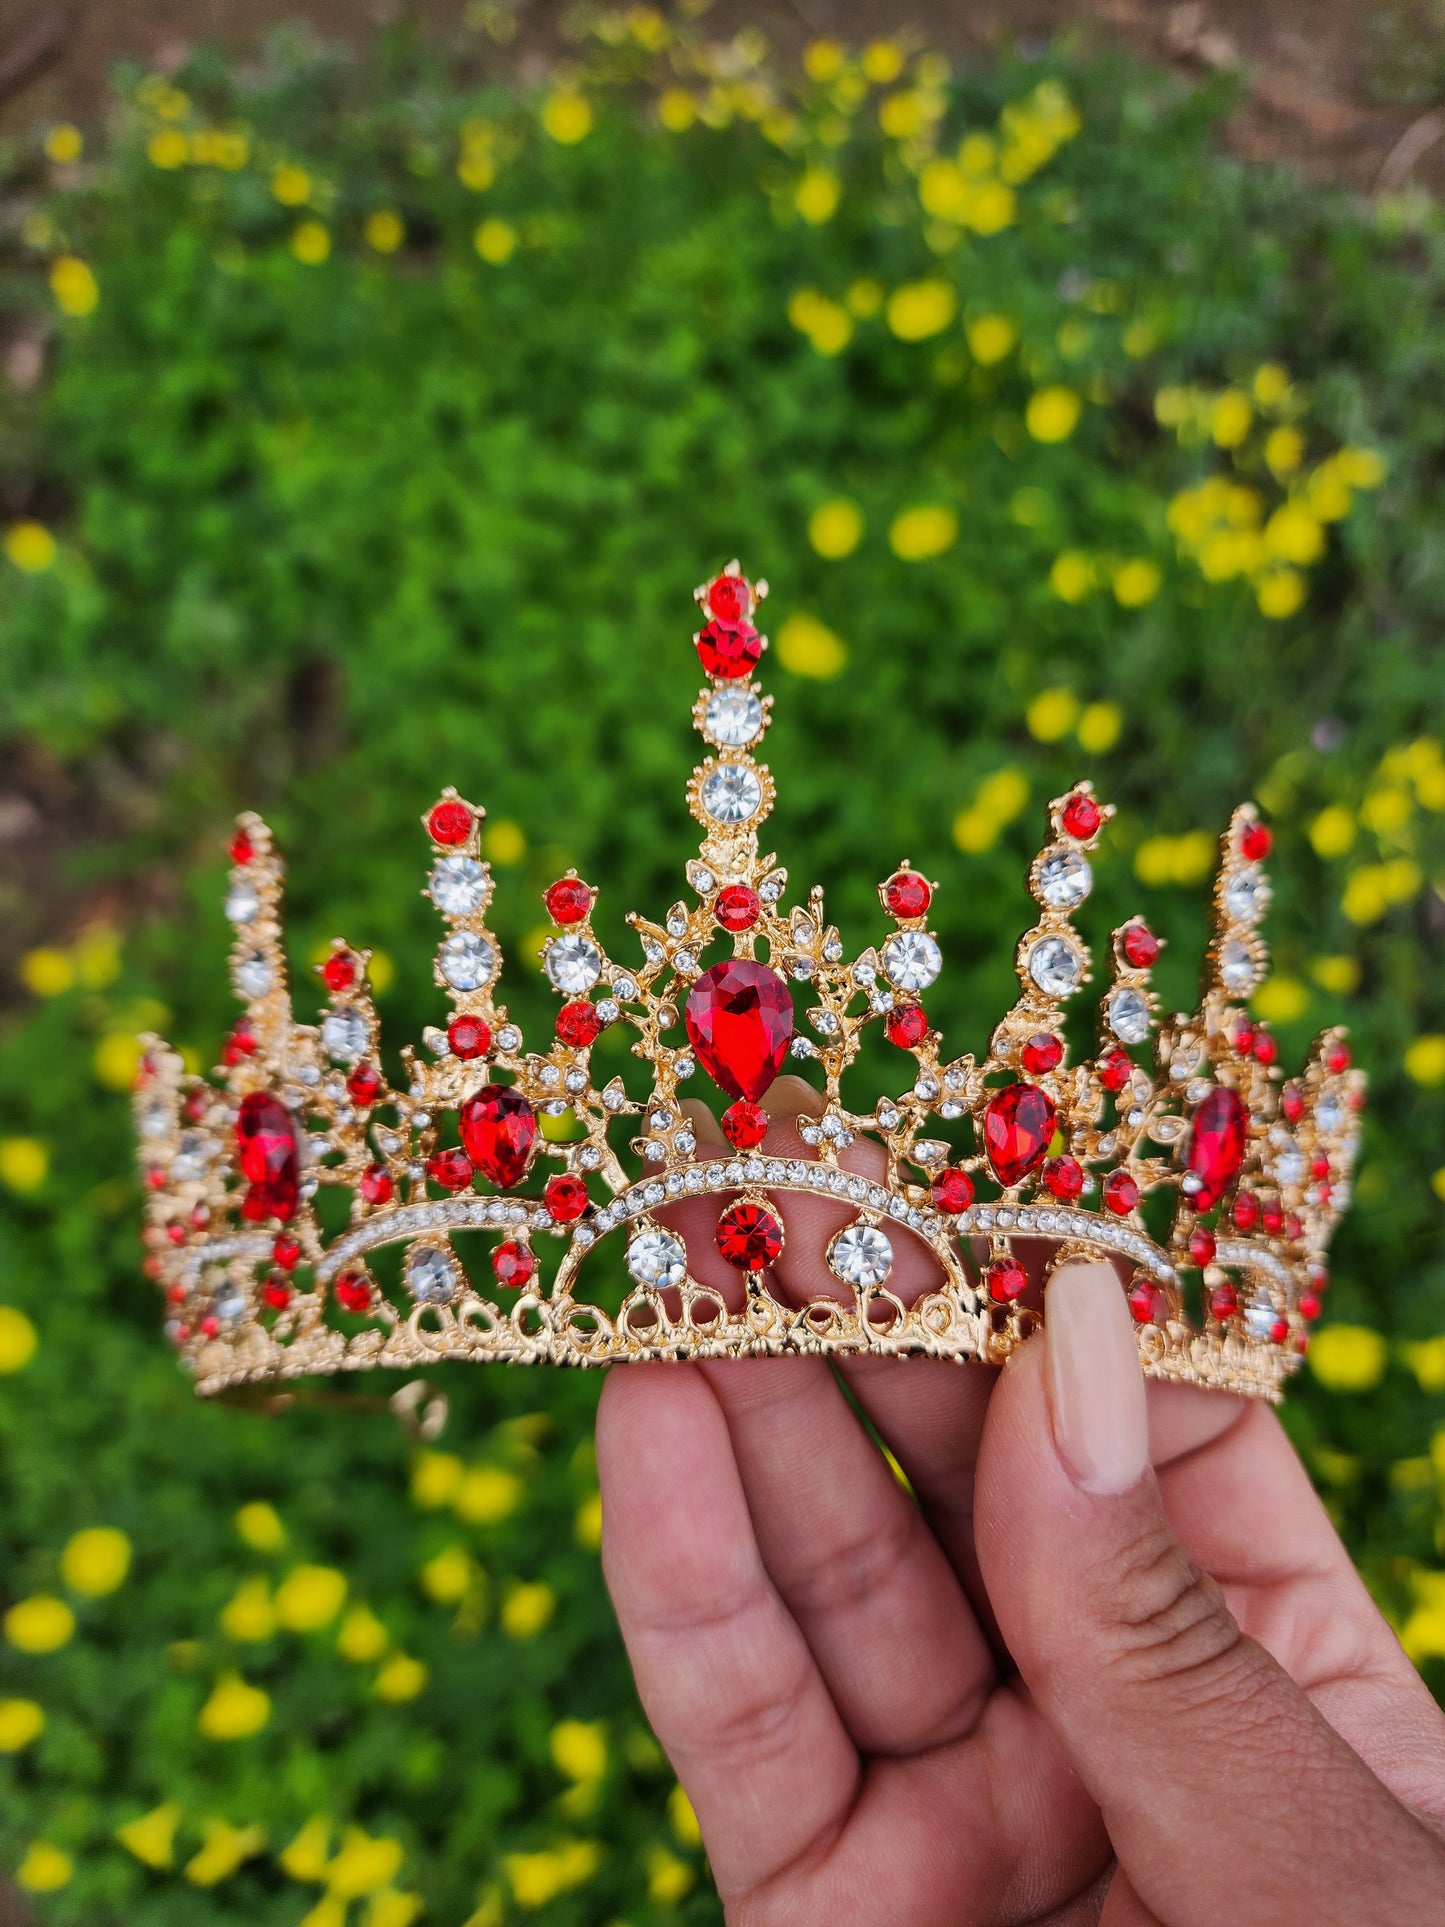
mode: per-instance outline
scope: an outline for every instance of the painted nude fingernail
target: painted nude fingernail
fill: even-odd
[[[1118,1275],[1110,1264],[1080,1261],[1059,1267],[1048,1284],[1045,1300],[1046,1384],[1056,1447],[1074,1483],[1090,1493],[1109,1494],[1125,1491],[1139,1480],[1148,1462],[1147,1409],[1134,1325]]]

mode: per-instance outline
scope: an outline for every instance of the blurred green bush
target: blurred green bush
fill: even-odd
[[[1249,792],[1277,819],[1276,971],[1257,998],[1291,1058],[1318,1024],[1348,1019],[1375,1081],[1364,1162],[1321,1337],[1286,1415],[1370,1582],[1438,1688],[1445,1679],[1445,1331],[1440,664],[1445,251],[1437,214],[1407,201],[1365,208],[1222,158],[1213,133],[1226,99],[1147,71],[1046,62],[966,75],[886,41],[853,55],[822,41],[786,73],[750,38],[710,48],[641,10],[599,18],[568,71],[528,94],[399,40],[352,64],[293,38],[245,73],[199,55],[176,76],[122,75],[103,135],[58,128],[1,156],[17,213],[0,292],[12,335],[56,335],[47,380],[4,399],[0,670],[7,737],[40,748],[115,812],[54,857],[97,895],[164,907],[28,953],[0,1049],[3,1676],[0,1839],[47,1922],[361,1924],[714,1920],[692,1819],[638,1713],[598,1576],[591,1382],[575,1376],[451,1372],[445,1449],[418,1446],[385,1411],[198,1409],[161,1345],[152,1290],[138,1277],[125,1098],[137,1028],[160,1021],[206,1063],[228,1018],[220,887],[228,812],[264,807],[290,851],[294,937],[305,952],[337,933],[378,947],[393,1049],[434,1016],[416,817],[446,780],[489,805],[502,939],[529,953],[541,885],[567,861],[603,882],[605,916],[669,901],[687,844],[691,585],[730,553],[771,576],[779,842],[855,929],[877,914],[872,884],[903,853],[941,879],[939,1018],[976,1043],[1007,995],[1026,864],[1047,799],[1086,773],[1121,810],[1100,875],[1099,928],[1140,904],[1168,939],[1164,995],[1190,997],[1214,832]],[[538,1022],[544,1000],[514,976],[513,1006]]]

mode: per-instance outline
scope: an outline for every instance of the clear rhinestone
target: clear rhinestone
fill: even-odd
[[[224,903],[224,911],[228,920],[237,925],[246,924],[253,920],[260,911],[260,896],[254,884],[248,878],[238,878],[231,886]]]
[[[461,854],[451,854],[438,859],[430,874],[428,892],[436,908],[447,917],[460,917],[473,914],[483,906],[487,896],[487,881],[484,866],[475,858]]]
[[[619,1112],[625,1108],[628,1100],[624,1090],[616,1086],[609,1086],[602,1092],[602,1100],[605,1107],[615,1112]]]
[[[638,996],[638,987],[636,982],[631,976],[623,974],[615,979],[612,986],[616,999],[625,1002],[635,1001]],[[615,1008],[609,1015],[602,1004],[599,1004],[599,1013],[606,1022],[615,1021],[616,1013]]]
[[[675,1075],[679,1079],[684,1079],[690,1077],[694,1074],[696,1067],[694,1059],[688,1053],[677,1056],[673,1066]]]
[[[756,814],[763,800],[762,783],[755,769],[746,764],[722,763],[711,770],[703,780],[700,793],[703,810],[715,821],[729,826],[746,822]]]
[[[852,974],[855,982],[865,988],[872,985],[876,978],[876,970],[873,964],[869,962],[860,962],[854,965]]]
[[[1251,1301],[1245,1310],[1245,1325],[1251,1337],[1261,1340],[1268,1340],[1279,1315],[1269,1298],[1260,1298]]]
[[[1258,979],[1258,972],[1250,946],[1241,939],[1229,938],[1222,945],[1219,956],[1219,974],[1221,982],[1231,992],[1242,993],[1253,988]]]
[[[790,1047],[791,1056],[801,1059],[811,1058],[815,1053],[815,1047],[810,1040],[802,1036],[795,1036],[792,1040]]]
[[[587,1169],[596,1169],[601,1163],[601,1154],[595,1146],[587,1145],[578,1154],[578,1164]]]
[[[674,959],[674,967],[677,972],[684,975],[691,975],[697,971],[697,960],[693,953],[685,949],[681,949],[676,952]]]
[[[1302,1182],[1306,1172],[1305,1158],[1297,1145],[1292,1142],[1278,1152],[1274,1161],[1274,1177],[1281,1187],[1292,1187]]]
[[[707,895],[714,889],[715,879],[711,871],[704,868],[699,868],[694,872],[693,879],[694,885],[699,894]]]
[[[704,712],[704,732],[710,740],[722,747],[743,747],[754,741],[762,730],[764,718],[763,704],[751,689],[734,687],[715,691],[709,699]]]
[[[405,1283],[411,1296],[419,1303],[445,1304],[451,1301],[457,1289],[456,1267],[450,1255],[438,1247],[428,1246],[413,1250],[407,1263]]]
[[[441,947],[439,958],[441,974],[448,985],[462,993],[478,989],[490,979],[495,967],[495,953],[491,944],[474,932],[460,931],[448,937]]]
[[[667,1148],[664,1144],[654,1141],[648,1141],[643,1148],[643,1156],[647,1161],[656,1163],[663,1161],[667,1154]]]
[[[566,1088],[571,1092],[577,1093],[586,1089],[588,1081],[586,1073],[575,1069],[567,1073],[565,1081]]]
[[[332,1059],[339,1062],[355,1062],[367,1048],[368,1034],[366,1022],[360,1011],[350,1007],[341,1007],[328,1012],[322,1023],[321,1036],[323,1046]]]
[[[891,1242],[883,1231],[871,1225],[855,1224],[846,1228],[833,1240],[828,1253],[829,1267],[841,1281],[855,1288],[867,1289],[880,1285],[892,1269],[893,1253]]]
[[[694,1134],[687,1130],[681,1130],[675,1134],[674,1144],[677,1151],[684,1155],[690,1154],[696,1147],[696,1140]]]
[[[807,981],[811,979],[815,970],[814,960],[808,956],[799,956],[792,965],[792,974],[795,980],[802,981]]]
[[[1332,1093],[1327,1092],[1320,1097],[1316,1106],[1314,1115],[1317,1129],[1326,1135],[1333,1135],[1339,1131],[1344,1121],[1344,1112],[1338,1098]]]
[[[917,991],[931,985],[939,976],[941,968],[941,952],[935,939],[925,931],[905,930],[894,934],[883,947],[882,964],[886,975],[898,990]]]
[[[593,942],[579,931],[554,938],[548,945],[544,954],[544,970],[554,987],[568,996],[577,996],[589,990],[599,980],[602,970],[601,953]]]
[[[604,1025],[608,1025],[617,1021],[620,1014],[619,1004],[613,998],[604,998],[599,1000],[596,1007],[598,1016]]]
[[[263,953],[254,952],[241,959],[236,970],[236,981],[242,993],[249,999],[258,999],[265,996],[272,988],[274,981],[274,973],[271,963]]]
[[[627,1246],[626,1261],[628,1271],[638,1284],[658,1288],[679,1286],[686,1278],[685,1253],[680,1243],[667,1233],[654,1229],[641,1232]]]
[[[1124,985],[1115,989],[1108,999],[1108,1020],[1114,1033],[1124,1044],[1137,1044],[1143,1042],[1149,1035],[1151,1018],[1148,1000],[1139,990]]]
[[[1038,898],[1050,908],[1061,910],[1073,909],[1085,901],[1092,887],[1091,865],[1079,851],[1064,845],[1056,845],[1039,858],[1035,871],[1035,885]]]
[[[159,1138],[167,1135],[171,1127],[171,1114],[167,1104],[157,1100],[147,1104],[141,1114],[139,1127],[141,1135],[148,1138]]]
[[[1028,953],[1028,971],[1035,983],[1048,995],[1058,997],[1070,995],[1080,984],[1083,974],[1083,959],[1074,946],[1061,937],[1051,936],[1039,940]]]
[[[774,903],[782,896],[784,885],[780,878],[772,877],[765,880],[759,887],[759,895],[765,902]]]
[[[201,1133],[188,1131],[181,1134],[171,1166],[171,1177],[178,1182],[198,1179],[204,1175],[206,1167],[216,1148],[213,1142]]]
[[[666,927],[669,934],[675,938],[683,936],[687,929],[687,919],[685,915],[674,914],[667,919]]]
[[[1236,872],[1230,879],[1223,892],[1223,905],[1228,916],[1235,922],[1254,924],[1262,917],[1269,901],[1269,885],[1258,867],[1248,866]]]

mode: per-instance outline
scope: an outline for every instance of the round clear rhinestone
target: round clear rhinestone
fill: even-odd
[[[660,1288],[682,1285],[686,1277],[686,1263],[684,1250],[678,1241],[665,1232],[653,1229],[641,1232],[629,1242],[626,1254],[626,1265],[631,1276],[641,1285]]]
[[[761,732],[764,720],[763,706],[757,695],[748,688],[732,687],[715,691],[708,700],[704,715],[705,735],[720,747],[743,747],[753,742]]]
[[[1258,867],[1248,866],[1236,872],[1227,884],[1223,893],[1224,909],[1232,921],[1249,924],[1257,922],[1263,915],[1269,901],[1269,886]]]
[[[886,975],[898,990],[917,991],[931,985],[940,974],[942,961],[939,946],[933,937],[926,932],[917,930],[903,930],[889,938],[882,951],[882,964]]]
[[[1089,894],[1092,886],[1092,873],[1090,863],[1077,849],[1064,845],[1055,845],[1038,859],[1035,870],[1035,886],[1038,899],[1051,908],[1068,911],[1082,904]]]
[[[473,914],[481,908],[487,898],[487,880],[484,866],[475,858],[460,853],[441,857],[434,866],[429,879],[428,892],[436,908],[447,917],[460,917]]]
[[[1125,986],[1114,989],[1108,1000],[1108,1021],[1115,1035],[1125,1044],[1139,1044],[1149,1036],[1151,1019],[1148,1001],[1142,993],[1131,987]]]
[[[544,957],[544,970],[555,988],[570,996],[577,996],[589,990],[599,980],[602,970],[602,957],[596,945],[585,935],[575,932],[554,939],[547,947]]]
[[[491,944],[473,932],[461,931],[450,936],[441,947],[439,958],[441,973],[447,984],[458,991],[467,992],[478,989],[491,978],[495,965],[495,954]]]
[[[260,911],[260,899],[258,891],[249,879],[239,878],[231,886],[225,900],[224,909],[226,917],[233,923],[239,925],[251,922]]]
[[[420,1303],[444,1304],[450,1302],[458,1288],[455,1264],[448,1253],[434,1245],[412,1250],[406,1269],[406,1286],[412,1297]]]
[[[1219,956],[1219,976],[1224,987],[1234,993],[1243,993],[1253,988],[1258,980],[1258,971],[1250,946],[1241,939],[1229,938],[1222,945]]]
[[[1066,940],[1056,935],[1041,939],[1031,948],[1027,959],[1029,974],[1040,989],[1048,995],[1059,997],[1070,995],[1079,985],[1083,976],[1083,960],[1078,950]]]
[[[367,1048],[368,1032],[365,1019],[359,1011],[351,1007],[339,1007],[328,1012],[322,1024],[321,1034],[323,1046],[333,1060],[341,1062],[353,1062],[360,1058]]]
[[[241,991],[247,998],[256,999],[265,996],[273,986],[274,974],[271,964],[264,954],[255,951],[242,959],[236,968],[236,980]]]
[[[830,1246],[828,1254],[829,1267],[841,1281],[856,1288],[872,1288],[882,1283],[891,1270],[893,1262],[892,1245],[885,1233],[876,1227],[855,1223],[839,1233]]]
[[[706,813],[718,823],[733,825],[747,821],[757,813],[763,798],[762,783],[756,771],[749,764],[723,763],[711,770],[704,779],[701,788],[701,802]]]
[[[1320,1097],[1315,1109],[1315,1121],[1317,1129],[1325,1135],[1333,1135],[1339,1131],[1344,1121],[1344,1112],[1339,1100],[1333,1093],[1327,1092]]]

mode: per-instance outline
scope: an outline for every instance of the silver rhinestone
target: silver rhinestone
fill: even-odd
[[[676,952],[674,959],[674,967],[677,972],[684,975],[690,975],[695,973],[697,969],[697,959],[691,951],[683,949]]]
[[[330,1057],[339,1062],[355,1062],[366,1050],[368,1038],[367,1024],[362,1013],[352,1007],[341,1007],[327,1012],[321,1027],[322,1044]]]
[[[488,897],[487,876],[484,866],[474,857],[461,854],[452,854],[438,858],[429,876],[428,893],[435,907],[444,915],[450,917],[468,916],[480,910]]]
[[[1037,861],[1034,875],[1036,892],[1039,899],[1051,908],[1059,910],[1073,909],[1084,902],[1092,886],[1092,871],[1087,859],[1077,850],[1060,843],[1044,853]]]
[[[1254,924],[1262,917],[1269,901],[1270,891],[1262,872],[1256,866],[1246,866],[1237,871],[1226,884],[1223,894],[1223,906],[1231,920],[1239,923]]]
[[[1060,997],[1069,995],[1077,988],[1083,977],[1083,959],[1071,943],[1057,936],[1048,936],[1036,942],[1028,953],[1027,963],[1030,976],[1047,995]]]
[[[600,978],[602,971],[602,956],[596,945],[581,932],[572,932],[551,940],[546,949],[543,960],[545,973],[555,988],[569,996],[577,996],[589,990]]]
[[[253,1000],[263,997],[271,990],[274,982],[274,973],[271,963],[263,953],[254,952],[240,960],[236,968],[236,981],[243,995]]]
[[[1219,955],[1219,977],[1225,988],[1237,994],[1250,990],[1258,981],[1259,973],[1250,946],[1241,939],[1229,937],[1222,946]]]
[[[676,939],[687,933],[688,921],[685,915],[675,914],[667,919],[666,927],[669,934]]]
[[[412,1297],[420,1303],[448,1303],[454,1297],[457,1286],[456,1268],[449,1255],[438,1247],[431,1246],[412,1250],[406,1269],[405,1283]]]
[[[448,937],[441,947],[439,958],[441,974],[448,985],[461,992],[474,991],[490,980],[495,968],[495,953],[490,943],[473,931],[459,931]]]
[[[684,1155],[691,1154],[696,1147],[696,1140],[694,1134],[686,1129],[676,1133],[674,1144],[677,1151]]]
[[[737,825],[749,820],[758,812],[763,800],[763,787],[756,770],[749,764],[722,763],[709,772],[702,782],[700,796],[703,809],[715,822],[727,825]]]
[[[870,1289],[882,1283],[892,1270],[893,1252],[891,1242],[883,1231],[871,1225],[854,1224],[847,1227],[834,1238],[828,1250],[828,1266],[841,1281],[857,1289]]]
[[[504,1052],[509,1054],[516,1051],[520,1046],[522,1040],[520,1031],[514,1026],[506,1025],[501,1028],[497,1035],[497,1042],[500,1049]]]
[[[679,1079],[689,1078],[694,1074],[696,1067],[694,1059],[689,1054],[682,1054],[675,1059],[673,1068],[675,1076]]]
[[[1146,1040],[1150,1032],[1151,1016],[1148,1000],[1141,992],[1131,986],[1121,986],[1112,991],[1108,1000],[1108,1021],[1115,1035],[1125,1044],[1137,1044]]]
[[[764,712],[761,701],[753,691],[744,687],[734,687],[714,691],[707,703],[704,713],[704,734],[719,747],[743,748],[755,740],[763,728]]]
[[[241,925],[251,922],[258,914],[261,906],[259,894],[254,884],[247,878],[238,878],[231,886],[225,899],[224,912],[228,920],[237,925]]]
[[[805,1037],[795,1036],[792,1040],[790,1047],[791,1055],[799,1059],[807,1059],[815,1055],[815,1047],[811,1041]]]
[[[882,948],[882,963],[884,972],[897,990],[916,991],[928,987],[936,980],[941,970],[941,952],[935,939],[925,931],[906,930],[895,933]]]
[[[612,987],[616,998],[622,1002],[630,1002],[636,1000],[638,993],[637,982],[629,975],[624,974],[614,979]],[[609,1018],[605,1021],[612,1021],[615,1019]]]

